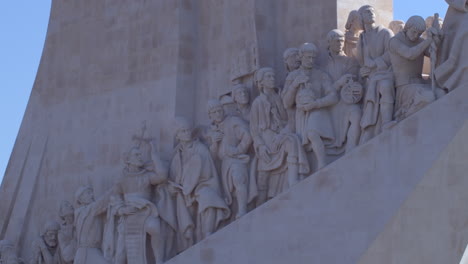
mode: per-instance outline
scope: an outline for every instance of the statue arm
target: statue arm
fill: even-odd
[[[168,174],[169,170],[167,164],[164,162],[162,160],[156,151],[156,147],[155,147],[153,142],[151,140],[151,159],[154,166],[154,172],[151,173],[150,177],[150,181],[152,185],[156,185],[165,182],[168,178]]]
[[[265,143],[262,138],[261,136],[260,125],[260,119],[261,119],[258,105],[254,104],[251,110],[251,115],[250,130],[255,147],[256,148],[261,145],[265,145]]]
[[[315,108],[321,108],[333,105],[337,103],[338,103],[339,99],[336,90],[333,86],[330,78],[324,74],[322,78],[322,88],[323,88],[325,92],[325,96],[316,100],[315,102],[316,106]]]
[[[281,94],[283,104],[286,109],[290,109],[294,108],[296,94],[297,92],[297,86],[293,80],[291,76],[295,74],[289,74],[288,78],[286,79],[285,84],[283,90]]]
[[[432,40],[430,39],[426,39],[417,45],[413,47],[409,47],[404,44],[396,38],[392,38],[389,45],[391,52],[395,53],[404,58],[409,60],[413,60],[419,57],[424,54],[429,47],[432,42]]]
[[[237,153],[239,154],[243,154],[247,153],[249,148],[252,143],[252,138],[249,131],[247,126],[241,124],[235,127],[235,132],[238,139],[240,139],[240,142],[237,147]]]

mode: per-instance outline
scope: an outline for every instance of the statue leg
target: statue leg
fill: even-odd
[[[150,217],[146,220],[145,225],[145,231],[150,235],[152,248],[156,261],[157,264],[160,264],[164,262],[164,253],[165,249],[164,246],[164,240],[161,233],[161,223],[159,218],[151,217]]]
[[[323,143],[322,139],[319,134],[315,131],[311,130],[307,132],[307,136],[312,145],[312,149],[317,159],[317,170],[322,168],[326,166],[325,155],[325,147]]]
[[[268,179],[269,173],[264,171],[258,171],[257,183],[258,193],[257,199],[256,206],[257,207],[266,202],[268,197],[267,198],[268,192]]]
[[[388,126],[393,119],[394,104],[395,96],[395,89],[392,81],[388,80],[383,80],[378,83],[381,97],[380,100],[380,113],[382,121],[382,126],[384,127],[388,127]]]
[[[362,111],[359,109],[350,112],[349,119],[350,125],[347,134],[346,144],[346,148],[345,152],[347,153],[357,146],[359,142],[361,134],[360,120],[361,122]]]
[[[247,213],[247,204],[248,196],[247,185],[247,181],[248,173],[247,168],[245,165],[237,164],[234,169],[233,167],[232,177],[235,190],[237,199],[238,207],[238,211],[236,217],[236,219],[241,217],[242,216]]]
[[[294,185],[299,182],[299,175],[298,154],[298,147],[299,147],[296,140],[294,140],[290,137],[288,137],[284,144],[286,144],[287,158],[287,172],[288,184],[290,187]]]
[[[200,240],[201,240],[207,237],[216,231],[215,223],[216,209],[216,208],[209,207],[202,212],[201,211],[201,216],[199,225],[201,225],[201,232],[202,232]]]

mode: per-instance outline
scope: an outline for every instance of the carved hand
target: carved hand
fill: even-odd
[[[271,161],[271,158],[269,157],[267,149],[265,145],[263,145],[259,147],[258,152],[259,152],[258,154],[261,159],[268,163]]]
[[[363,77],[368,77],[370,75],[371,71],[371,69],[365,66],[361,68],[360,71],[360,75]]]
[[[294,88],[298,88],[301,84],[304,84],[308,82],[309,81],[309,77],[305,75],[302,74],[298,76],[294,79],[293,86]]]
[[[338,85],[339,87],[343,86],[352,80],[354,76],[351,74],[346,74],[342,76],[338,81]]]
[[[215,130],[212,134],[212,141],[215,142],[220,142],[222,139],[224,135],[223,133],[216,131]]]

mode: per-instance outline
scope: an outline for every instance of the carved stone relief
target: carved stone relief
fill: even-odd
[[[157,142],[147,135],[145,124],[140,135],[133,137],[138,143],[125,154],[123,169],[107,192],[95,200],[93,187],[83,186],[75,192],[75,209],[70,202],[65,201],[60,205],[59,216],[61,223],[49,222],[33,245],[32,263],[94,263],[163,263],[258,206],[299,182],[305,177],[327,165],[327,155],[342,156],[455,88],[467,83],[466,29],[460,26],[467,23],[468,3],[464,0],[452,1],[442,29],[437,15],[429,27],[420,16],[413,16],[405,24],[401,21],[392,22],[389,29],[376,25],[374,8],[367,5],[350,13],[345,32],[333,28],[327,35],[327,59],[323,65],[316,64],[319,50],[313,43],[305,43],[297,48],[289,48],[282,54],[288,76],[277,82],[274,69],[265,67],[256,70],[252,80],[259,94],[255,98],[240,78],[231,88],[231,93],[209,101],[207,111],[210,124],[201,140],[189,119],[177,118],[174,132],[176,143],[170,160],[163,160],[157,150]],[[6,241],[0,241],[0,259],[2,263],[22,263],[16,257],[13,245]],[[432,69],[430,78],[423,77],[423,60],[429,56]],[[234,106],[235,111],[226,111],[225,107],[228,103]],[[250,73],[234,69],[238,76]],[[284,83],[282,89],[276,88],[276,83]]]

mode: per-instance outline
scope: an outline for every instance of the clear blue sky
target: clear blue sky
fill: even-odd
[[[0,133],[0,182],[3,177],[19,128],[36,74],[45,39],[50,10],[51,0],[36,0],[32,1],[20,0],[4,1],[0,6],[2,13],[0,17],[0,78],[1,82],[0,113],[1,128]],[[445,1],[441,0],[394,0],[394,18],[406,21],[411,15],[418,15],[426,17],[438,11],[443,18],[447,8]]]

